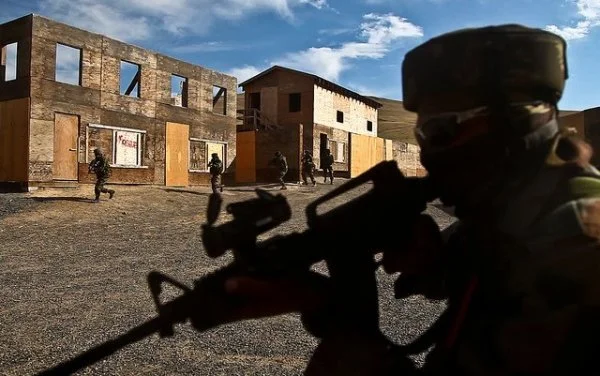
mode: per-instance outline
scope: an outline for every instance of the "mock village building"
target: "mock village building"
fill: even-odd
[[[238,85],[244,90],[238,125],[236,171],[236,180],[240,182],[251,182],[273,179],[272,171],[267,164],[277,149],[287,157],[290,168],[287,179],[294,182],[300,180],[300,158],[303,150],[311,151],[318,169],[323,151],[329,148],[334,157],[334,173],[339,176],[354,177],[383,160],[391,159],[392,147],[391,141],[377,137],[379,102],[361,95],[315,75],[279,66],[274,66]]]
[[[218,153],[228,168],[236,157],[236,78],[100,35],[69,26],[37,15],[29,15],[0,25],[0,46],[2,50],[0,70],[0,183],[24,190],[41,186],[66,186],[84,182],[92,182],[94,177],[87,172],[87,165],[97,147],[103,150],[113,166],[110,183],[149,184],[179,186],[208,184],[209,176],[206,165],[212,152]]]

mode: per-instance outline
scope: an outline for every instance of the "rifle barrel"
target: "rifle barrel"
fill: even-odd
[[[160,326],[164,319],[157,317],[131,329],[127,332],[120,336],[96,346],[67,361],[61,363],[51,368],[47,369],[36,375],[37,376],[69,375],[101,360],[106,357],[111,355],[130,344],[137,342],[159,331]]]

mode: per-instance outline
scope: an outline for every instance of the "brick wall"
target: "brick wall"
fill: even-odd
[[[209,69],[191,64],[38,16],[34,16],[32,24],[31,95],[31,115],[30,180],[37,182],[51,181],[54,149],[54,114],[58,112],[80,116],[78,162],[84,165],[88,162],[96,145],[103,147],[110,158],[112,148],[111,131],[89,128],[89,123],[144,131],[142,154],[142,168],[138,170],[130,168],[113,168],[112,182],[135,183],[136,179],[141,183],[164,184],[165,154],[165,122],[188,124],[190,138],[222,142],[227,144],[227,162],[229,167],[235,158],[236,122],[236,92],[237,82],[235,78]],[[81,85],[58,82],[55,78],[57,42],[81,49]],[[120,80],[120,65],[121,60],[141,65],[140,98],[121,95]],[[174,106],[171,97],[171,74],[187,78],[187,108]],[[213,112],[213,85],[226,88],[226,97],[218,103],[217,109]],[[190,173],[190,184],[207,183],[208,173]],[[87,182],[88,176],[81,174],[80,168],[79,180]]]
[[[420,164],[419,147],[416,145],[398,141],[392,141],[392,150],[393,158],[398,164],[398,166],[405,176],[422,176],[426,175],[426,169]]]
[[[373,136],[377,136],[377,110],[355,99],[349,98],[341,94],[333,92],[316,85],[314,87],[314,123],[343,130],[348,132]],[[343,123],[337,122],[337,111],[343,111]],[[372,131],[367,131],[367,121],[372,121]]]
[[[269,161],[274,158],[274,153],[279,150],[287,159],[289,170],[285,180],[292,182],[296,182],[300,180],[300,160],[302,133],[302,125],[294,127],[290,126],[279,130],[261,131],[255,133],[256,151],[256,180],[259,182],[269,182],[276,181],[277,177],[277,168],[268,165]]]

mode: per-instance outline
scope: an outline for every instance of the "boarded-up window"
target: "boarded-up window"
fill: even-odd
[[[88,127],[88,160],[94,159],[94,149],[100,148],[111,164],[123,167],[139,167],[143,166],[143,155],[144,131],[133,129],[125,129],[102,125],[92,124]]]
[[[0,53],[0,65],[1,63],[0,71],[4,72],[0,77],[0,81],[9,81],[16,80],[17,76],[17,52],[18,46],[17,42],[3,46]]]
[[[114,164],[122,166],[141,166],[141,152],[142,134],[138,132],[124,131],[115,131],[114,136]]]
[[[199,171],[205,171],[208,162],[206,159],[206,142],[202,141],[198,141],[190,140],[190,170]]]
[[[190,139],[190,170],[205,172],[209,170],[207,166],[213,153],[217,153],[224,166],[226,166],[226,150],[227,146],[225,143],[206,141],[207,140]]]
[[[55,81],[75,85],[81,85],[81,73],[82,53],[82,49],[75,48],[58,43],[57,42],[56,47]]]

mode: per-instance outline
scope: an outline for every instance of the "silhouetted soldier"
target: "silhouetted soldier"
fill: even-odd
[[[288,166],[286,158],[280,151],[276,151],[275,154],[275,158],[272,159],[269,163],[269,165],[274,165],[278,168],[279,176],[279,181],[281,185],[281,189],[283,190],[287,189],[286,184],[285,186],[284,178],[288,171]]]
[[[314,175],[315,164],[314,164],[312,156],[308,150],[305,150],[301,160],[302,164],[302,177],[304,184],[308,184],[307,179],[307,174],[311,180],[314,187],[317,184]]]
[[[223,164],[219,157],[217,153],[212,153],[212,158],[208,164],[209,171],[211,175],[211,185],[213,193],[217,193],[217,187],[219,187],[221,193],[223,190],[223,186],[220,182],[220,178],[223,171]]]
[[[324,154],[323,159],[321,162],[321,167],[323,168],[324,174],[324,183],[326,183],[327,177],[329,177],[332,185],[333,183],[333,168],[334,158],[332,154],[331,153],[330,149],[325,149],[325,153]]]
[[[100,193],[109,193],[109,199],[112,199],[115,193],[115,190],[103,188],[110,176],[110,166],[108,162],[104,156],[101,150],[97,148],[94,151],[95,159],[91,161],[88,168],[89,173],[95,172],[97,178],[95,186],[95,202],[100,202]]]

